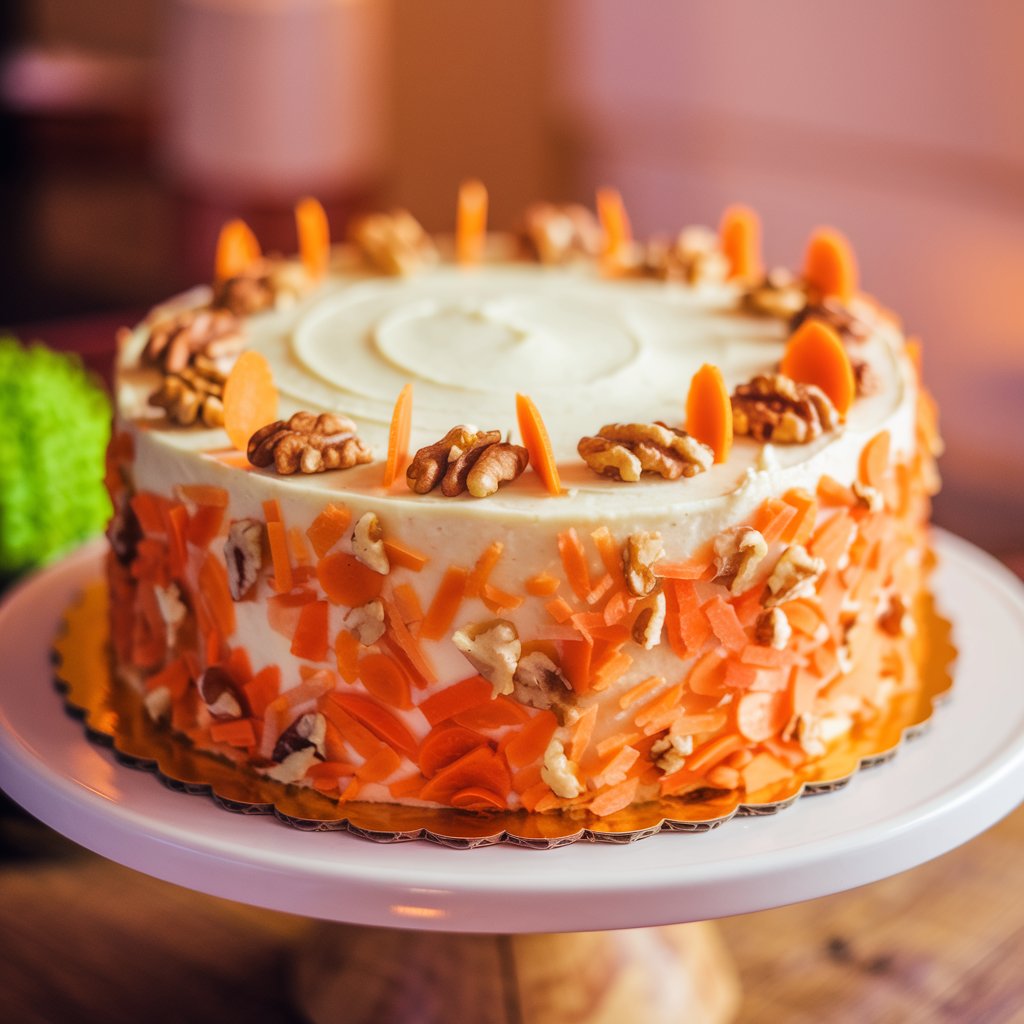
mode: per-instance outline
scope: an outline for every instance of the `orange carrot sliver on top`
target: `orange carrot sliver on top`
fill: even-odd
[[[484,586],[488,581],[491,573],[499,560],[504,549],[504,545],[499,541],[494,541],[486,548],[477,560],[466,581],[465,593],[467,597],[471,598],[479,596]]]
[[[546,572],[535,575],[526,580],[523,587],[530,596],[549,596],[553,594],[557,591],[559,584],[558,578]]]
[[[274,573],[272,584],[277,593],[285,593],[292,589],[293,583],[292,569],[288,549],[285,527],[280,521],[272,521],[267,523],[267,536],[271,554]]]
[[[224,428],[233,446],[241,452],[246,452],[249,440],[255,432],[277,419],[278,394],[270,364],[260,352],[250,349],[242,353],[229,372],[223,390]]]
[[[400,567],[419,573],[429,560],[427,556],[415,549],[396,541],[386,539],[383,543],[392,567]]]
[[[460,265],[467,266],[478,264],[483,257],[486,241],[488,206],[488,193],[483,183],[476,179],[468,179],[459,186],[456,215],[456,260]]]
[[[347,506],[328,503],[313,521],[306,531],[306,535],[310,542],[318,558],[323,558],[345,533],[351,521],[351,513]]]
[[[798,382],[817,386],[829,397],[841,417],[845,418],[856,396],[856,384],[851,361],[838,334],[833,328],[821,321],[810,319],[801,324],[787,342],[780,366],[782,373]]]
[[[409,680],[405,672],[395,660],[382,653],[374,653],[359,659],[358,666],[358,675],[367,691],[386,705],[394,708],[405,709],[412,707]]]
[[[761,245],[761,227],[759,215],[751,208],[741,205],[732,205],[725,210],[720,222],[719,237],[722,250],[729,264],[731,278],[753,279],[762,272]]]
[[[686,401],[686,431],[713,451],[715,463],[724,463],[727,459],[733,443],[733,423],[731,399],[720,370],[716,365],[705,364],[693,375]]]
[[[431,726],[435,726],[461,712],[481,705],[491,700],[493,689],[490,683],[481,676],[477,675],[460,681],[432,695],[417,706]]]
[[[757,678],[757,668],[749,664],[731,658],[726,661],[724,681],[726,687],[731,690],[744,690],[753,685]]]
[[[621,651],[617,651],[604,658],[593,668],[592,685],[595,691],[605,690],[627,672],[631,665],[633,660],[631,656]]]
[[[724,692],[725,658],[718,650],[710,650],[699,658],[691,669],[686,681],[688,688],[694,693],[707,696],[719,696]]]
[[[322,204],[313,197],[305,197],[295,205],[295,216],[298,239],[298,247],[301,260],[308,274],[315,280],[321,279],[326,273],[330,257],[330,234],[328,218]]]
[[[502,759],[486,745],[475,749],[442,769],[422,787],[420,799],[448,804],[455,793],[471,788],[480,788],[504,798],[512,787],[510,774]]]
[[[260,246],[253,232],[245,222],[239,219],[229,221],[222,226],[217,241],[215,260],[215,277],[217,281],[226,281],[243,273],[261,258]]]
[[[660,578],[680,580],[696,580],[709,579],[713,576],[714,568],[712,563],[707,558],[701,557],[684,561],[673,562],[659,561],[653,567],[654,575]]]
[[[516,414],[521,437],[529,455],[529,462],[542,481],[549,493],[556,496],[562,493],[558,470],[547,429],[534,402],[527,395],[516,393]]]
[[[816,491],[818,497],[825,505],[852,507],[858,503],[856,497],[850,488],[840,483],[830,476],[826,474],[819,479]]]
[[[760,742],[778,734],[785,725],[789,715],[785,694],[781,692],[754,691],[743,694],[736,703],[736,727],[743,736],[754,742]]]
[[[209,546],[219,533],[224,516],[225,509],[210,505],[199,505],[196,511],[189,519],[186,537],[189,544],[199,548],[205,548]]]
[[[283,519],[279,503],[276,499],[268,499],[262,503],[262,507],[264,514],[264,518],[267,523],[274,522],[283,522]]]
[[[858,475],[861,483],[879,490],[883,488],[889,465],[890,443],[890,435],[888,430],[883,430],[870,439],[860,454]]]
[[[573,591],[581,600],[585,600],[592,587],[587,557],[584,548],[574,528],[559,533],[557,537],[558,548],[567,579]]]
[[[604,235],[603,257],[607,263],[616,265],[632,238],[631,225],[620,192],[614,188],[602,187],[596,191],[596,204],[598,216]]]
[[[857,288],[858,276],[855,256],[848,240],[839,232],[830,228],[820,228],[810,238],[805,255],[804,278],[810,287],[824,297],[834,297],[845,303],[851,299]]]
[[[446,571],[420,625],[418,634],[422,639],[439,640],[443,638],[454,620],[465,594],[468,572],[463,568],[451,565]]]
[[[770,753],[764,751],[754,755],[753,759],[740,771],[748,796],[792,776],[792,769]]]
[[[407,383],[400,392],[396,400],[389,429],[388,446],[383,479],[384,488],[391,487],[404,468],[408,458],[412,418],[413,392],[412,383]]]

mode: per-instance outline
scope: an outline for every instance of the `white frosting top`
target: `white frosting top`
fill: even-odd
[[[911,450],[913,435],[913,381],[898,329],[882,317],[873,336],[856,347],[882,383],[875,395],[857,399],[841,429],[809,444],[771,447],[738,437],[728,461],[692,478],[669,481],[647,476],[632,485],[597,476],[576,455],[577,442],[607,423],[664,421],[682,427],[690,377],[706,361],[718,365],[729,389],[775,367],[783,351],[787,326],[778,319],[742,314],[735,285],[687,285],[648,280],[602,278],[589,262],[558,268],[509,261],[466,270],[449,264],[425,269],[408,278],[375,277],[336,269],[327,282],[293,307],[252,316],[245,325],[250,346],[268,356],[281,396],[281,417],[300,409],[337,411],[352,416],[376,461],[351,470],[285,478],[254,471],[252,485],[263,492],[280,484],[287,496],[346,501],[403,516],[451,513],[455,501],[462,517],[505,521],[628,522],[655,514],[677,526],[676,539],[684,548],[747,514],[768,496],[793,485],[813,488],[823,472],[852,481],[863,444],[880,429],[889,428],[896,452]],[[551,498],[531,470],[487,499],[412,494],[401,481],[385,493],[381,481],[390,416],[399,390],[410,381],[414,390],[412,450],[436,441],[457,422],[510,433],[516,441],[515,392],[533,397],[551,436],[567,497]],[[145,405],[158,380],[155,371],[132,370],[146,337],[141,327],[123,353],[118,400],[121,417],[160,417]],[[145,443],[171,450],[222,450],[228,442],[223,431],[171,428],[145,432]]]

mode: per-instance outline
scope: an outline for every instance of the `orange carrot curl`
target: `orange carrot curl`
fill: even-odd
[[[761,252],[761,225],[759,215],[752,209],[742,205],[732,205],[724,211],[720,225],[720,244],[730,266],[730,278],[753,279],[759,277],[763,271]]]
[[[305,269],[313,279],[317,280],[325,276],[330,258],[330,239],[329,224],[326,212],[319,201],[311,197],[305,197],[295,205],[295,215],[300,257]]]
[[[471,179],[462,183],[459,189],[456,216],[456,258],[459,265],[468,266],[479,264],[483,257],[486,239],[488,204],[488,193],[483,183],[476,179]]]
[[[215,277],[217,281],[224,281],[240,275],[261,258],[261,248],[254,234],[247,224],[239,218],[224,223],[218,238],[215,260]]]

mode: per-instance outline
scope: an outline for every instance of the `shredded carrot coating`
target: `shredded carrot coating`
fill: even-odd
[[[559,586],[559,580],[554,576],[548,573],[540,573],[526,580],[524,584],[524,588],[529,595],[538,597],[545,596],[549,596],[555,593]]]

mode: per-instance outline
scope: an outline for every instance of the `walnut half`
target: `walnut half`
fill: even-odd
[[[826,431],[834,430],[839,425],[840,417],[834,405],[825,393],[813,385],[799,383],[782,374],[758,375],[748,383],[737,386],[732,396],[733,424],[737,435],[749,435],[758,441],[779,444],[800,444],[814,440]]]
[[[524,447],[501,441],[500,431],[478,431],[471,426],[459,425],[450,430],[438,442],[420,449],[415,454],[406,472],[408,486],[418,494],[428,493],[440,484],[441,493],[447,497],[455,497],[467,491],[474,497],[485,497],[496,492],[503,483],[516,479],[529,464],[529,455]]]
[[[260,468],[272,468],[280,475],[290,475],[300,471],[306,475],[334,469],[345,469],[372,461],[372,454],[357,435],[355,423],[346,417],[330,413],[297,412],[288,421],[278,420],[261,428],[249,439],[247,454],[250,462]]]
[[[609,424],[602,427],[596,436],[583,437],[578,443],[577,450],[590,469],[600,475],[627,482],[637,482],[644,472],[655,473],[666,479],[674,480],[680,477],[691,477],[710,468],[714,459],[714,451],[683,431],[672,428],[661,422],[648,424]]]

